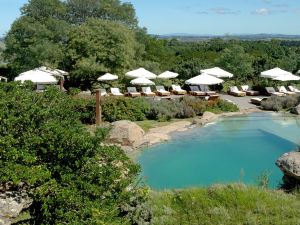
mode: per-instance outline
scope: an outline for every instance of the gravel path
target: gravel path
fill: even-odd
[[[238,106],[240,110],[253,109],[257,109],[257,106],[253,104],[250,103],[250,99],[255,97],[259,97],[262,98],[266,96],[253,96],[237,97],[225,94],[221,94],[221,99],[228,100],[232,101],[233,102],[238,105]]]

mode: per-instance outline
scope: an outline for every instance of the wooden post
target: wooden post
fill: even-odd
[[[60,90],[63,91],[64,80],[62,79],[60,79]]]
[[[101,94],[100,90],[96,90],[96,125],[99,126],[102,121],[102,116],[101,101]]]

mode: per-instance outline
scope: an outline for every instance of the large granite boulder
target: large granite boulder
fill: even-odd
[[[294,107],[291,111],[293,114],[300,115],[300,103],[298,106]]]
[[[283,179],[282,177],[283,182],[283,186],[282,187],[287,189],[291,189],[295,187],[300,185],[300,152],[298,151],[294,151],[296,152],[291,152],[283,154],[276,162],[276,164],[281,170],[284,174]]]
[[[143,141],[143,138],[145,133],[143,129],[141,127],[134,123],[130,121],[118,121],[113,123],[112,124],[112,128],[108,137],[106,141],[108,143],[114,144],[118,144],[122,146],[138,147]]]

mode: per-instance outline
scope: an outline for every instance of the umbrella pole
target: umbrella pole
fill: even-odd
[[[101,100],[101,94],[100,90],[96,90],[96,125],[99,126],[102,121],[101,119],[102,117]]]

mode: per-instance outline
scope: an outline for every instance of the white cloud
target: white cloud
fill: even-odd
[[[261,9],[257,9],[253,12],[252,13],[252,14],[261,15],[267,15],[271,14],[271,10],[266,8],[259,8]]]
[[[214,13],[223,15],[230,14],[238,14],[241,12],[239,11],[234,11],[230,9],[222,7],[218,7],[214,8],[211,8],[210,11]]]

